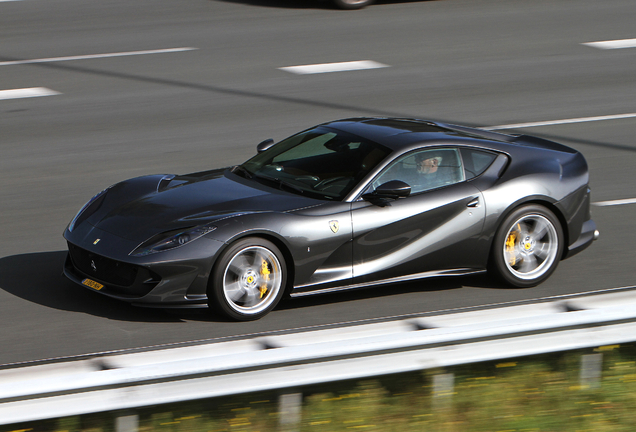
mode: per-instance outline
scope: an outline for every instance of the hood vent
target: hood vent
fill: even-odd
[[[161,192],[167,189],[170,183],[176,176],[174,175],[164,175],[159,182],[157,188],[157,192]]]

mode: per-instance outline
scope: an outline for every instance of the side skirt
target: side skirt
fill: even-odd
[[[483,273],[487,271],[467,268],[460,269],[453,269],[438,271],[433,271],[420,273],[406,276],[402,276],[386,279],[368,282],[339,286],[320,289],[321,288],[313,288],[309,285],[295,287],[290,296],[294,298],[318,294],[322,294],[334,292],[368,287],[387,284],[402,282],[427,278],[447,276],[459,276]],[[293,292],[297,290],[303,291]]]

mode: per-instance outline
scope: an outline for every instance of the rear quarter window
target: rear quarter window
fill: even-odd
[[[497,153],[477,149],[467,148],[460,149],[463,162],[467,181],[482,174],[492,163],[497,158]]]

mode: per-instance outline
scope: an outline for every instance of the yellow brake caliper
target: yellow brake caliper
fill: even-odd
[[[269,276],[271,272],[270,271],[267,262],[263,259],[260,274],[261,272],[261,279],[263,282],[259,288],[260,292],[260,298],[263,298],[267,291],[267,284],[269,281]]]
[[[517,236],[516,232],[511,232],[508,236],[508,237],[505,243],[506,247],[506,251],[509,257],[509,262],[511,266],[514,266],[516,263],[515,244]]]

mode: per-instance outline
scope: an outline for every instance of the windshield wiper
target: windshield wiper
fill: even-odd
[[[267,180],[265,181],[273,182],[277,184],[281,190],[283,186],[294,191],[304,195],[306,191],[299,187],[278,178],[256,174],[253,176],[258,179]]]

